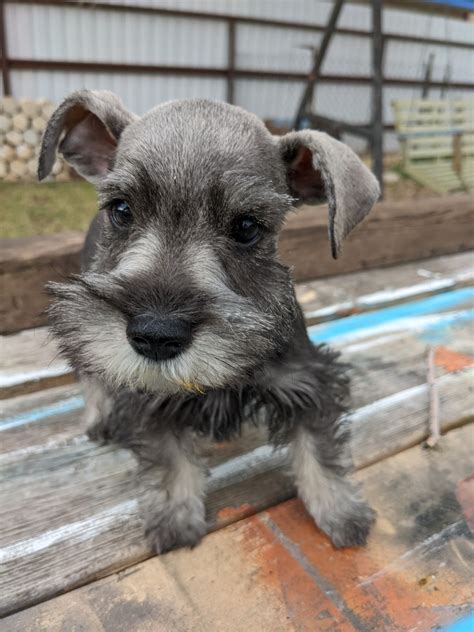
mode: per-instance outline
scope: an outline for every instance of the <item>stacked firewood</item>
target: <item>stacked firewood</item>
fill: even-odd
[[[34,181],[37,177],[38,156],[42,137],[48,120],[55,108],[53,104],[45,99],[15,99],[11,97],[0,98],[0,180],[13,182],[18,181]],[[71,171],[62,159],[58,158],[53,167],[52,174],[49,179],[53,181],[65,181],[71,179]]]

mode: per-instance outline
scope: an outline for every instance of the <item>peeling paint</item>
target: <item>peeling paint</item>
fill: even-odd
[[[217,523],[219,527],[232,523],[254,514],[256,510],[250,503],[244,503],[237,507],[231,507],[231,506],[223,508],[217,513]]]
[[[443,346],[438,346],[435,350],[435,364],[440,367],[449,372],[452,372],[464,369],[469,367],[474,366],[474,357],[470,355],[460,353],[449,349]]]

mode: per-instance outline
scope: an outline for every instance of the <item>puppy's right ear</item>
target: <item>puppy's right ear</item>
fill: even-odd
[[[43,137],[38,167],[38,176],[41,181],[50,173],[56,158],[56,152],[59,144],[59,151],[78,173],[91,182],[96,183],[105,176],[112,164],[119,139],[123,129],[137,117],[133,114],[127,111],[118,97],[109,91],[98,91],[83,90],[71,93],[54,112],[49,121]]]

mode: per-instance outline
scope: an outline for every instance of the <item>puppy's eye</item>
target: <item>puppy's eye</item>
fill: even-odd
[[[129,205],[126,201],[122,200],[114,200],[110,206],[110,218],[112,223],[116,228],[120,229],[124,229],[128,227],[133,221],[133,217],[131,209]]]
[[[242,245],[251,246],[257,242],[261,234],[261,228],[255,219],[249,216],[244,216],[237,219],[234,223],[231,234],[233,239]]]

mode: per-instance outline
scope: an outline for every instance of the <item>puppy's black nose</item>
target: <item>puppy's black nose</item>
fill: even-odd
[[[144,356],[157,361],[170,359],[180,354],[189,346],[192,336],[192,332],[190,323],[182,319],[161,317],[153,314],[143,314],[133,318],[129,323],[127,327],[127,336],[131,345],[137,353]]]

